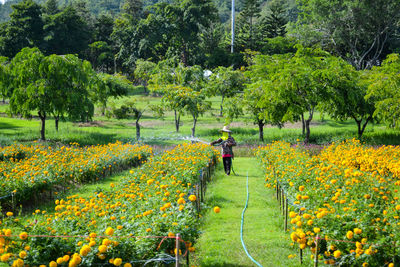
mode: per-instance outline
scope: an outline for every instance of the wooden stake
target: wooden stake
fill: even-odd
[[[284,228],[285,232],[287,231],[288,219],[288,200],[286,197],[286,201],[285,206],[286,206],[285,211],[285,224]]]
[[[175,259],[176,263],[175,266],[177,267],[181,266],[179,264],[179,241],[180,235],[178,234],[176,234],[176,252]]]
[[[318,257],[319,241],[319,235],[317,235],[316,238],[316,244],[314,256],[314,267],[318,267]]]
[[[299,252],[300,264],[303,264],[303,250],[301,249],[299,249]]]

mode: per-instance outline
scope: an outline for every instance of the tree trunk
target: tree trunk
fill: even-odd
[[[175,122],[176,132],[179,132],[180,122],[180,116],[179,111],[178,113],[175,109],[174,111],[174,114],[175,118],[174,116]]]
[[[302,134],[304,137],[305,133],[305,125],[304,114],[301,115],[302,125]]]
[[[220,106],[220,115],[222,118],[223,114],[223,106],[224,98],[224,94],[222,94],[222,98]]]
[[[47,140],[45,138],[45,126],[46,118],[46,114],[44,111],[43,113],[39,111],[38,114],[41,120],[41,131],[40,129],[41,139],[39,139],[43,141]]]
[[[313,117],[314,107],[309,110],[309,118],[305,121],[305,125],[306,133],[304,143],[307,144],[309,143],[310,133],[310,122],[311,122]]]
[[[253,27],[252,22],[252,17],[250,17],[250,34],[249,32],[250,38],[250,49],[253,50],[254,50],[253,45],[253,41],[252,30],[253,32],[252,25]]]
[[[59,125],[59,116],[55,116],[55,128],[58,133]]]
[[[355,119],[356,122],[358,127],[358,139],[361,140],[363,134],[368,123],[372,118],[371,116],[369,117],[368,117],[363,125],[361,125],[362,123],[362,119],[359,120]]]
[[[182,56],[182,62],[186,68],[188,65],[188,56],[187,47],[186,43],[183,42],[182,49],[182,53],[181,58]]]
[[[192,134],[191,138],[192,136],[194,139],[195,135],[195,129],[197,121],[197,117],[193,116],[193,121],[194,119],[193,123]]]
[[[258,120],[259,134],[259,139],[262,143],[264,140],[263,133],[263,129],[264,125],[263,120]]]
[[[140,125],[138,120],[137,119],[135,123],[136,127],[136,138],[138,142],[140,139]]]

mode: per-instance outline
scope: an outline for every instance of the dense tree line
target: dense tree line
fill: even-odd
[[[279,45],[272,49],[270,39],[276,37],[283,37],[286,33],[286,23],[288,22],[287,9],[280,1],[271,1],[269,14],[262,15],[261,0],[242,0],[241,10],[238,14],[237,31],[234,54],[230,54],[229,28],[220,21],[218,10],[212,0],[162,1],[149,5],[150,1],[132,0],[125,0],[120,3],[121,12],[114,16],[111,12],[95,15],[90,12],[89,3],[82,1],[61,4],[56,0],[48,0],[42,4],[29,0],[24,0],[11,6],[12,10],[9,21],[0,24],[0,55],[12,59],[23,47],[38,47],[45,55],[56,54],[77,54],[80,58],[90,61],[96,70],[110,73],[122,72],[132,76],[138,59],[145,59],[155,62],[173,57],[179,58],[184,65],[199,65],[210,68],[233,65],[237,68],[244,63],[242,53],[247,49],[267,52],[286,52],[281,43],[292,45],[294,41],[282,38]]]
[[[230,52],[230,29],[221,20],[221,15],[213,0],[185,0],[157,1],[125,0],[119,3],[120,10],[116,16],[112,12],[93,15],[87,2],[79,1],[60,3],[54,0],[39,4],[31,0],[24,0],[13,6],[9,21],[0,24],[0,86],[2,97],[10,99],[11,113],[27,117],[35,110],[42,122],[42,130],[49,114],[58,120],[67,116],[73,120],[90,120],[94,103],[98,103],[104,115],[107,109],[107,97],[123,95],[130,84],[129,79],[162,96],[163,105],[174,112],[176,131],[179,131],[180,115],[187,114],[193,118],[192,133],[194,137],[197,120],[210,107],[206,97],[217,95],[222,96],[220,114],[230,120],[246,112],[258,127],[262,141],[264,125],[268,123],[282,127],[287,121],[301,121],[306,143],[310,138],[310,124],[317,109],[339,120],[352,119],[357,123],[358,138],[361,138],[368,123],[374,120],[386,122],[390,127],[399,127],[398,103],[399,99],[398,62],[400,21],[400,4],[399,0],[371,1],[299,1],[295,6],[292,1],[272,0],[267,4],[258,0],[240,0],[235,33],[234,53]],[[135,114],[138,139],[140,135],[139,121],[144,111],[137,108],[134,103],[126,103],[123,108],[115,109],[119,118],[127,112]],[[85,100],[78,111],[73,106],[77,98]],[[213,70],[210,75],[204,75],[207,69]],[[64,103],[62,97],[71,100]],[[71,77],[79,79],[68,82]]]

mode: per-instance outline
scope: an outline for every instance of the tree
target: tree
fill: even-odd
[[[400,2],[395,0],[357,1],[349,0],[339,1],[301,0],[299,7],[303,12],[298,22],[298,31],[299,37],[305,40],[302,36],[304,32],[300,31],[303,25],[310,31],[316,32],[319,39],[318,41],[324,48],[343,58],[352,64],[358,70],[369,68],[378,64],[385,56],[388,52],[388,40],[393,39],[398,39],[395,34],[400,18]]]
[[[32,0],[25,0],[20,3],[11,6],[13,10],[10,16],[10,21],[6,25],[2,39],[2,45],[0,54],[12,58],[24,47],[43,47],[43,22],[41,17],[42,13],[40,6]]]
[[[5,102],[5,98],[8,98],[10,93],[9,90],[9,86],[11,81],[9,72],[8,59],[9,58],[4,57],[0,57],[0,96],[1,96],[3,100],[3,104]]]
[[[45,14],[52,15],[54,15],[60,12],[59,8],[58,7],[57,0],[47,0],[44,5],[43,9]]]
[[[358,131],[358,139],[361,139],[367,124],[373,119],[373,115],[375,110],[373,98],[369,99],[365,99],[367,92],[367,82],[364,78],[370,74],[362,74],[351,65],[342,59],[332,56],[327,58],[326,59],[326,68],[318,70],[315,73],[316,78],[323,82],[327,82],[327,93],[329,97],[322,100],[320,105],[322,109],[328,113],[332,118],[340,120],[345,120],[349,118],[354,119],[357,125]]]
[[[374,67],[371,72],[367,74],[369,86],[366,97],[367,101],[373,100],[375,103],[376,110],[373,116],[385,122],[389,127],[400,128],[400,90],[400,79],[399,75],[400,67],[400,58],[399,54],[391,54],[383,61],[382,66]]]
[[[103,41],[98,41],[89,45],[89,54],[90,60],[94,69],[101,72],[105,72],[110,73],[112,70],[114,56],[113,58],[112,48],[105,42]]]
[[[58,132],[59,120],[64,120],[67,113],[70,120],[81,120],[91,118],[93,115],[92,105],[90,101],[88,101],[89,95],[88,88],[93,71],[91,65],[86,61],[82,61],[77,57],[73,55],[65,55],[61,56],[57,55],[50,55],[42,60],[39,71],[41,81],[46,88],[44,89],[51,93],[51,108],[46,112],[54,116],[55,122],[55,128]]]
[[[256,21],[261,15],[260,0],[244,0],[244,6],[238,17],[236,29],[235,46],[237,51],[243,51],[247,49],[254,50],[259,50],[255,42],[257,33],[257,31],[253,31],[258,28]]]
[[[90,36],[89,28],[87,22],[80,16],[75,8],[70,5],[61,12],[51,16],[49,16],[44,27],[46,34],[45,40],[46,42],[46,54],[57,54],[61,55],[70,54],[82,54],[84,50],[88,47]]]
[[[174,27],[171,41],[171,45],[178,51],[180,51],[181,61],[187,67],[191,62],[191,53],[195,53],[195,51],[198,47],[199,41],[199,34],[202,28],[207,28],[211,23],[217,19],[217,11],[211,0],[185,0],[181,1],[178,1],[179,5],[171,5],[166,8],[166,14],[169,21]]]
[[[87,116],[85,107],[88,107],[86,89],[88,85],[89,75],[92,71],[90,63],[83,61],[72,55],[60,56],[54,55],[46,57],[36,48],[24,48],[11,60],[10,67],[14,89],[10,98],[10,114],[19,114],[26,118],[32,118],[32,111],[37,111],[41,122],[41,140],[45,140],[45,125],[48,115],[53,114],[56,118],[56,128],[58,127],[57,118],[63,117],[65,112],[72,116],[81,115]]]
[[[113,44],[112,43],[112,40],[111,35],[113,31],[114,24],[114,20],[112,16],[111,15],[102,13],[103,14],[101,14],[95,18],[94,25],[94,34],[93,39],[96,41],[101,41],[105,42],[109,45]]]
[[[192,89],[195,91],[200,91],[204,86],[205,81],[203,69],[199,66],[186,67],[181,63],[177,64],[169,60],[164,61],[160,61],[155,68],[149,82],[149,87],[151,91],[163,94],[163,98],[162,100],[168,108],[171,108],[174,112],[174,116],[176,131],[179,132],[180,120],[180,116],[184,109],[182,105],[180,104],[181,100],[174,91],[176,88],[185,87]]]
[[[279,125],[283,122],[297,120],[301,117],[305,131],[305,137],[304,142],[308,144],[310,136],[310,122],[312,121],[315,109],[322,100],[328,98],[327,91],[327,82],[319,79],[315,72],[326,67],[326,58],[329,54],[318,49],[310,49],[299,46],[295,55],[276,55],[271,57],[259,55],[255,57],[255,62],[250,68],[248,74],[251,79],[251,88],[262,88],[263,92],[258,99],[262,102],[257,105],[261,106],[272,105],[263,116],[266,118],[273,118]],[[308,112],[308,119],[304,118],[304,112]]]
[[[144,93],[147,93],[147,86],[152,74],[154,74],[154,70],[156,66],[156,64],[150,61],[140,59],[136,61],[136,67],[134,73],[135,79],[137,80],[143,85],[144,89]]]
[[[107,105],[108,98],[111,97],[117,98],[124,95],[127,95],[128,91],[132,88],[132,84],[126,77],[119,75],[111,75],[103,73],[98,73],[93,81],[92,94],[92,99],[94,103],[99,103],[100,105],[102,115],[105,115],[105,112]]]
[[[231,67],[227,68],[223,67],[217,67],[214,71],[209,78],[206,91],[207,90],[208,94],[213,96],[217,95],[221,95],[220,112],[220,116],[223,116],[223,106],[225,97],[233,97],[237,93],[243,91],[244,87],[245,80],[244,76],[240,71],[236,71]]]
[[[124,0],[124,2],[122,8],[123,12],[130,17],[130,19],[134,21],[138,21],[141,18],[143,10],[143,4],[141,0]]]
[[[284,7],[282,2],[278,2],[276,3],[271,5],[270,8],[270,12],[267,16],[263,18],[260,24],[262,25],[263,29],[263,33],[269,38],[274,38],[280,36],[282,37],[286,35],[286,24],[288,23],[288,19],[286,17],[286,11]]]
[[[196,126],[199,116],[203,115],[205,112],[211,108],[211,103],[205,100],[205,94],[201,92],[192,89],[188,87],[176,86],[174,89],[176,95],[177,101],[178,106],[182,108],[186,113],[192,116],[193,120],[193,126],[191,130],[191,137],[195,137]]]

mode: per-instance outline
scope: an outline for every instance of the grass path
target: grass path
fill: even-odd
[[[296,254],[296,250],[292,249],[289,244],[289,235],[283,231],[283,219],[279,212],[279,206],[273,196],[273,190],[265,188],[262,169],[255,158],[235,158],[233,163],[237,175],[226,176],[220,166],[215,175],[215,179],[210,185],[206,193],[206,202],[210,207],[205,215],[200,237],[196,244],[197,250],[191,261],[197,266],[233,266],[256,266],[246,255],[242,246],[240,238],[240,231],[241,215],[246,199],[246,185],[247,171],[249,176],[249,190],[250,194],[248,206],[245,214],[244,229],[244,241],[251,256],[265,267],[270,266],[300,266],[298,258],[288,259],[289,254]],[[217,214],[211,211],[214,206],[221,206],[221,212]],[[310,261],[306,257],[302,266],[306,266]]]

